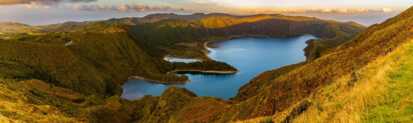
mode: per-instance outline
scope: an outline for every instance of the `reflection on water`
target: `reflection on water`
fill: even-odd
[[[139,80],[129,80],[123,87],[124,91],[122,97],[129,100],[137,99],[145,95],[151,95],[158,96],[169,86],[177,86],[186,88],[201,96],[210,96],[228,99],[236,95],[237,92],[240,87],[259,74],[265,71],[281,67],[286,65],[300,62],[305,60],[304,52],[303,50],[306,46],[306,41],[315,37],[309,35],[305,35],[291,38],[244,38],[231,40],[223,42],[219,42],[217,48],[209,48],[213,51],[208,55],[213,59],[225,62],[239,69],[239,73],[232,75],[215,75],[193,74],[186,74],[192,82],[182,85],[168,85],[154,84]]]

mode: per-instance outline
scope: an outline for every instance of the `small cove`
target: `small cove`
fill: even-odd
[[[304,52],[303,50],[307,45],[305,42],[316,37],[309,35],[305,35],[288,38],[242,38],[219,42],[216,43],[214,48],[209,48],[210,52],[208,56],[215,60],[225,62],[237,68],[239,72],[232,75],[221,75],[199,74],[186,74],[191,81],[182,85],[170,85],[156,84],[142,80],[128,80],[123,86],[123,91],[122,98],[130,100],[138,99],[146,95],[158,96],[170,86],[176,86],[186,88],[200,96],[207,96],[216,97],[224,99],[228,99],[236,95],[240,87],[248,83],[252,79],[263,72],[281,67],[286,65],[298,63],[305,60]]]

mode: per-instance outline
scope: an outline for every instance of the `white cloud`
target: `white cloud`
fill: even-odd
[[[75,4],[77,5],[73,5],[70,7],[76,10],[89,11],[118,11],[122,12],[133,11],[140,12],[159,11],[184,11],[184,9],[180,8],[175,8],[168,6],[153,6],[134,4],[130,4],[112,5],[100,5],[96,4],[88,5],[81,5]]]

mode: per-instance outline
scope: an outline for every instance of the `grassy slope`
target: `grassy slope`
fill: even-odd
[[[138,105],[130,102],[122,102],[119,97],[114,96],[104,99],[91,95],[84,95],[70,89],[58,87],[39,80],[17,80],[0,78],[0,122],[5,123],[9,123],[20,122],[24,123],[28,122],[33,123],[65,123],[102,122],[125,123],[136,113],[132,109]]]
[[[81,91],[87,93],[103,93],[106,91],[104,89],[105,83],[101,82],[104,78],[97,76],[98,72],[82,62],[78,59],[67,49],[61,46],[54,46],[38,44],[25,43],[4,41],[5,42],[1,42],[1,69],[3,70],[0,75],[0,76],[8,78],[27,79],[31,79],[29,78],[44,80],[54,84],[64,86],[70,88],[77,88],[76,91]],[[83,71],[88,74],[79,74],[78,71]]]
[[[174,76],[170,76],[164,75],[158,64],[163,64],[158,60],[154,59],[141,49],[128,35],[123,28],[113,25],[103,24],[99,22],[84,26],[74,28],[71,32],[49,32],[36,35],[28,35],[23,38],[13,39],[1,42],[0,61],[2,64],[0,65],[3,70],[0,75],[10,78],[25,79],[40,79],[64,87],[70,88],[80,92],[91,94],[99,94],[97,95],[107,94],[111,95],[119,92],[117,84],[123,83],[130,75],[138,75],[159,80],[165,80],[174,79]]]
[[[395,70],[390,72],[388,76],[385,78],[388,83],[382,85],[385,89],[379,97],[383,96],[369,104],[377,104],[375,105],[369,105],[363,110],[362,115],[362,122],[404,122],[408,123],[409,122],[413,122],[413,93],[410,91],[413,90],[413,77],[412,79],[413,72],[411,68],[413,68],[413,46],[410,44],[400,56],[404,56],[401,59],[397,57],[393,58],[396,63],[400,63],[395,69]]]
[[[37,89],[41,88],[48,88],[48,86],[43,86],[36,81],[35,85],[30,86],[29,84],[26,85],[26,83],[31,83],[33,81],[20,81],[5,79],[0,79],[0,122],[6,122],[4,123],[11,122],[79,122],[83,120],[77,119],[64,113],[62,108],[59,109],[58,107],[49,105],[42,104],[43,100],[38,98],[40,91]],[[75,97],[73,95],[78,96],[74,93],[70,92],[64,92],[65,89],[53,88],[58,91],[51,93],[58,93],[61,95],[69,97]],[[49,98],[53,98],[50,94]],[[35,95],[36,92],[38,92],[38,95]],[[47,90],[49,89],[42,89]]]
[[[413,96],[410,90],[412,89],[412,70],[410,69],[413,64],[413,39],[409,39],[410,41],[387,56],[381,57],[355,72],[354,74],[346,75],[338,79],[332,84],[322,88],[306,100],[310,100],[312,104],[306,110],[290,119],[290,121],[297,122],[362,122],[373,123],[396,122],[403,122],[407,123],[412,122],[413,118],[412,108],[413,104],[412,100]],[[278,122],[285,120],[286,115],[276,115],[274,119]],[[292,108],[283,113],[291,115],[290,111],[296,107],[292,107]]]

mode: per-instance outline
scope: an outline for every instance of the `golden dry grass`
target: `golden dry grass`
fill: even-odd
[[[18,89],[10,86],[10,84],[15,84],[20,82],[12,80],[0,80],[0,122],[3,123],[65,123],[86,122],[84,121],[67,116],[56,107],[48,105],[36,104],[30,103],[27,96],[29,94],[24,91],[28,89],[25,87],[18,87]]]
[[[392,87],[407,83],[402,83],[392,77],[394,73],[400,71],[402,65],[405,64],[413,63],[412,58],[413,40],[404,44],[388,55],[380,57],[366,66],[351,75],[345,75],[331,84],[321,88],[315,93],[305,100],[310,100],[312,105],[304,112],[298,116],[294,118],[293,122],[300,123],[355,123],[366,122],[370,123],[383,122],[401,122],[411,121],[413,117],[406,116],[406,112],[399,117],[393,117],[391,120],[387,115],[388,111],[401,112],[402,108],[407,108],[412,105],[412,99],[411,94],[404,94],[399,101],[400,109],[394,106],[387,110],[381,111],[380,107],[388,105],[390,98],[395,98],[389,93],[401,91],[401,87],[398,88]],[[273,122],[278,123],[284,121],[286,117],[290,115],[293,109],[300,104],[296,104],[281,112],[277,113],[277,115],[273,116]],[[235,123],[259,123],[265,121],[266,117],[259,117],[257,118],[242,121],[238,121]],[[403,81],[413,81],[408,78]],[[409,72],[405,72],[405,74],[410,74]],[[404,89],[409,89],[405,87]]]
[[[375,61],[369,64],[356,73],[357,77],[357,81],[353,82],[354,76],[350,75],[346,75],[330,85],[319,90],[316,94],[311,97],[313,104],[309,109],[295,119],[294,122],[301,123],[322,123],[326,122],[341,123],[350,123],[369,122],[364,116],[366,110],[373,106],[379,105],[381,101],[389,99],[387,95],[389,91],[395,91],[393,90],[389,90],[389,82],[391,73],[399,69],[401,64],[406,61],[407,57],[403,57],[408,53],[413,44],[410,42],[400,47],[392,53],[384,57],[379,58]],[[354,85],[348,84],[350,83],[354,83]]]

